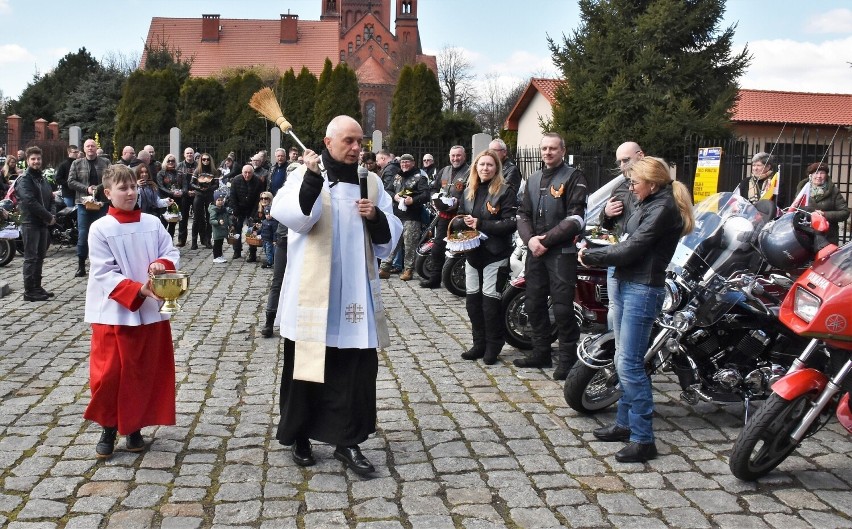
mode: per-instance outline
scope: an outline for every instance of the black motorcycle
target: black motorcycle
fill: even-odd
[[[706,199],[695,207],[696,230],[681,239],[667,271],[663,309],[657,319],[645,360],[646,372],[652,374],[664,368],[672,368],[683,391],[680,396],[686,403],[711,402],[744,402],[747,414],[750,400],[765,399],[771,392],[771,384],[785,374],[792,362],[807,344],[806,340],[789,331],[777,318],[777,307],[792,282],[789,276],[771,271],[756,244],[757,236],[775,212],[764,214],[742,197],[728,193],[719,193]],[[615,351],[613,332],[585,339],[578,349],[578,361],[569,373],[564,388],[564,396],[570,407],[583,413],[595,413],[615,403],[622,396],[613,360]]]

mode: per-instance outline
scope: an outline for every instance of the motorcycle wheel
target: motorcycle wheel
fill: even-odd
[[[813,393],[805,394],[788,401],[773,393],[763,404],[755,415],[744,426],[734,444],[729,463],[730,470],[735,477],[747,481],[753,481],[769,473],[788,457],[798,445],[790,439],[789,434],[797,427],[801,420],[811,408],[811,404],[816,397]]]
[[[5,266],[11,262],[15,255],[15,250],[14,245],[12,240],[6,239],[0,239],[0,267]]]
[[[506,343],[518,349],[527,350],[532,349],[532,342],[529,323],[525,308],[525,289],[521,289],[509,284],[503,292],[501,298],[503,319]]]
[[[465,266],[466,260],[463,256],[455,256],[447,259],[442,270],[442,280],[445,287],[448,291],[457,296],[462,297],[466,296],[466,285]]]
[[[418,254],[415,261],[415,272],[423,279],[431,279],[435,264],[430,253],[426,255],[422,255]]]
[[[619,380],[614,366],[598,369],[590,368],[581,362],[577,361],[569,372],[564,385],[564,397],[568,405],[574,410],[584,414],[593,414],[605,409],[617,402],[622,394],[619,384]]]

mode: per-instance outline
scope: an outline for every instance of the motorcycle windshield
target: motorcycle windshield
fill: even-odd
[[[690,269],[705,271],[709,268],[725,276],[739,268],[746,261],[753,251],[752,242],[761,228],[767,220],[749,201],[737,194],[725,192],[712,195],[694,206],[695,230],[681,238],[671,261],[670,268],[676,271]]]
[[[814,263],[813,270],[838,287],[844,287],[852,283],[852,242],[848,242],[828,257],[824,262]]]

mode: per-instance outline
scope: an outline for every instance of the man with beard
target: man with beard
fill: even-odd
[[[325,148],[321,155],[307,149],[303,155],[304,164],[293,171],[273,201],[272,215],[290,229],[287,271],[277,318],[284,338],[284,366],[281,381],[280,421],[276,437],[282,445],[293,445],[292,457],[297,466],[315,465],[310,439],[335,445],[334,457],[358,475],[368,475],[376,470],[358,447],[376,430],[376,379],[378,371],[378,348],[390,345],[382,305],[376,258],[388,258],[399,238],[403,226],[392,212],[392,201],[375,172],[367,174],[367,198],[360,195],[358,168],[363,132],[358,122],[347,116],[338,116],[329,123],[324,140]]]
[[[404,247],[403,270],[400,279],[407,282],[412,279],[417,247],[421,233],[421,221],[423,210],[423,205],[429,200],[429,189],[426,177],[420,173],[411,154],[403,154],[400,159],[401,172],[395,176],[390,186],[386,185],[385,190],[393,197],[395,214],[403,223],[403,235],[400,244]],[[380,276],[383,280],[391,276],[392,258],[382,262]]]
[[[38,147],[34,146],[27,149],[27,169],[16,184],[16,189],[21,217],[21,232],[24,248],[23,278],[24,284],[23,300],[28,301],[46,301],[54,294],[46,291],[41,284],[43,263],[49,243],[49,233],[48,226],[55,224],[56,220],[51,187],[42,174],[42,150]]]
[[[433,264],[430,277],[421,281],[420,286],[424,288],[440,288],[442,268],[445,261],[446,243],[442,234],[446,234],[449,223],[456,214],[466,185],[470,170],[470,166],[466,162],[466,153],[464,147],[457,145],[451,148],[449,154],[451,164],[443,168],[437,173],[432,185],[433,201],[440,217],[435,227],[435,236],[431,254]]]

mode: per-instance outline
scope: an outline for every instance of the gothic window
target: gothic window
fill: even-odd
[[[386,53],[389,52],[389,46],[386,42],[383,47],[384,47],[384,50]]]
[[[364,29],[364,41],[368,40],[372,38],[374,33],[374,29],[373,24],[365,24]]]
[[[348,43],[348,53],[351,54],[353,53],[353,45],[350,41],[350,43]]]
[[[355,45],[359,47],[361,46],[361,35],[356,35],[356,38]]]
[[[342,50],[341,50],[339,55],[340,57],[340,62],[344,62],[345,60],[345,52]]]
[[[409,37],[409,32],[404,32],[403,35],[403,43],[408,43]]]
[[[382,38],[381,35],[377,35],[375,38],[376,42],[379,44],[383,43],[382,42]]]
[[[405,14],[410,14],[411,12],[412,7],[411,2],[410,0],[403,0],[402,3],[402,13]]]
[[[365,105],[365,134],[371,135],[376,128],[376,103],[372,100],[368,100]]]

